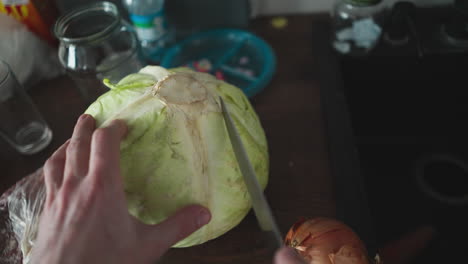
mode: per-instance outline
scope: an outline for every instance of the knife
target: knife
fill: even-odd
[[[276,250],[282,246],[283,242],[281,234],[261,188],[257,180],[256,174],[250,161],[239,134],[236,128],[223,99],[220,97],[222,111],[229,137],[237,160],[251,199],[253,208],[260,227],[268,239],[267,242],[270,249]]]

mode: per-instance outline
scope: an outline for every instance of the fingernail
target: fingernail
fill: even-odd
[[[203,209],[199,211],[199,214],[197,219],[197,223],[199,227],[201,227],[205,225],[211,220],[211,216],[210,212],[206,209]]]
[[[91,115],[86,114],[82,114],[79,118],[80,122],[82,120],[84,120],[90,116]]]
[[[124,138],[127,134],[128,130],[128,128],[126,124],[125,121],[119,119],[115,119],[114,121],[113,119],[113,125],[119,126],[118,127],[118,128],[121,132],[121,134]]]
[[[288,247],[286,249],[286,253],[288,256],[289,257],[296,260],[302,260],[298,254],[297,253],[295,249]]]

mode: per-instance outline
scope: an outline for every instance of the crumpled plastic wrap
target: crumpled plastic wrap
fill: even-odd
[[[37,233],[39,221],[46,195],[46,190],[44,182],[43,172],[42,168],[29,175],[18,182],[3,194],[0,198],[0,246],[3,250],[0,254],[0,264],[25,264],[30,262],[31,252]]]

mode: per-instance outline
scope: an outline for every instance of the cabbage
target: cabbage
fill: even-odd
[[[190,236],[176,244],[175,247],[186,247],[200,244],[220,236],[239,224],[251,207],[251,202],[228,136],[220,106],[219,95],[223,98],[235,123],[257,175],[260,185],[265,189],[268,179],[269,158],[266,138],[258,117],[243,92],[239,89],[215,78],[209,74],[196,72],[186,68],[180,68],[169,70],[156,66],[147,66],[137,73],[129,75],[115,85],[105,82],[111,89],[96,100],[86,111],[96,119],[98,126],[104,126],[115,118],[125,120],[129,127],[129,133],[121,144],[121,168],[128,205],[130,213],[147,224],[157,224],[185,205],[196,203],[205,206],[210,209],[212,216],[211,222]]]

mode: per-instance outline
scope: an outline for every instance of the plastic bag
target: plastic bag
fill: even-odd
[[[31,252],[37,233],[39,221],[45,199],[46,191],[42,168],[34,173],[24,178],[9,189],[0,198],[0,248],[4,248],[0,256],[0,263],[5,264],[25,264],[30,262]]]
[[[39,38],[24,25],[15,19],[0,12],[0,58],[9,64],[21,84],[28,88],[38,83],[39,81],[51,79],[63,73],[64,69],[59,62],[56,49],[51,48],[46,42]]]

